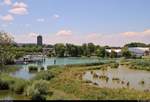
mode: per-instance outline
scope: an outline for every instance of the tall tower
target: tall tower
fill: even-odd
[[[42,36],[40,35],[38,36],[37,37],[37,45],[42,46],[43,45]]]

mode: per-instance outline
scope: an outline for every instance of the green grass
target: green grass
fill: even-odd
[[[150,71],[150,59],[136,59],[132,60],[129,60],[123,63],[123,64],[127,66],[131,69],[135,69],[142,70]]]
[[[16,94],[20,95],[24,94],[25,95],[31,99],[38,99],[38,98],[42,100],[44,99],[53,100],[102,100],[149,100],[150,98],[150,92],[145,92],[141,91],[133,90],[126,88],[117,89],[101,88],[97,87],[97,85],[90,85],[88,84],[92,82],[90,81],[83,81],[82,79],[83,73],[84,75],[86,71],[91,71],[94,75],[94,70],[99,70],[104,69],[106,70],[112,63],[117,64],[113,62],[110,63],[105,64],[101,64],[85,65],[71,65],[60,67],[62,66],[50,66],[48,67],[48,71],[42,71],[38,73],[36,73],[36,76],[32,79],[28,81],[25,80],[12,77],[7,74],[3,73],[0,73],[0,86],[6,85],[6,89],[4,88],[6,90],[10,91]],[[136,67],[139,66],[147,66],[148,61],[144,63],[146,64],[139,63],[141,62],[136,62]],[[102,77],[99,78],[107,79],[109,80],[106,75]],[[131,61],[127,62],[130,63],[127,65],[131,65]],[[116,66],[112,68],[117,68],[115,67],[119,65],[114,65],[112,66]],[[113,80],[117,80],[119,79],[115,79]],[[141,83],[143,83],[142,80]]]
[[[87,83],[84,81],[82,81],[82,77],[81,77],[83,73],[87,70],[87,67],[76,67],[72,68],[68,68],[56,69],[51,69],[50,71],[58,74],[53,78],[53,79],[48,82],[52,83],[49,85],[50,89],[53,89],[54,94],[50,97],[47,99],[72,99],[89,100],[96,100],[100,99],[102,100],[119,99],[123,100],[122,99],[132,100],[130,99],[137,100],[143,100],[150,99],[150,92],[147,92],[147,93],[139,91],[127,89],[128,88],[118,89],[100,88],[89,85],[89,83]],[[59,92],[63,93],[63,95],[59,93],[56,93]],[[57,92],[55,92],[56,90]]]

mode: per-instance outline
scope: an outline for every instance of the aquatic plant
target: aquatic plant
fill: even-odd
[[[41,70],[44,70],[44,67],[41,67]]]
[[[119,63],[113,63],[109,65],[111,66],[109,67],[114,68],[118,68],[119,67]]]
[[[29,66],[28,69],[29,67],[29,72],[37,72],[38,71],[38,67],[36,66]]]
[[[99,76],[99,74],[98,76],[95,72],[93,75],[93,78],[98,78]]]
[[[129,87],[130,86],[130,82],[127,82],[127,86]]]
[[[139,84],[144,85],[145,83],[145,81],[143,80],[139,82]]]
[[[117,78],[113,77],[115,78],[112,78],[112,80],[116,80],[116,81],[121,79]]]

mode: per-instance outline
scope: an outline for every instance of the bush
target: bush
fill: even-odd
[[[16,93],[17,94],[22,94],[23,93],[25,88],[27,84],[27,82],[22,80],[17,80],[14,84],[10,85],[10,90]]]
[[[44,70],[44,67],[41,67],[41,70]]]
[[[112,68],[118,68],[119,67],[119,63],[113,63],[109,66]]]
[[[33,85],[28,86],[26,91],[25,94],[26,96],[30,96],[32,98],[30,99],[37,100],[45,100],[46,98],[46,94],[47,96],[50,92],[49,91],[49,86],[48,88],[49,84],[47,81],[43,80],[37,80],[39,81],[35,81],[31,84]]]
[[[9,83],[0,79],[0,90],[8,90],[9,88]]]
[[[49,81],[50,80],[53,78],[54,78],[54,76],[52,72],[48,71],[44,72],[37,73],[37,75],[33,78],[36,80],[40,80],[40,79]]]
[[[38,67],[36,66],[29,66],[28,69],[29,67],[29,72],[37,72],[38,71]]]

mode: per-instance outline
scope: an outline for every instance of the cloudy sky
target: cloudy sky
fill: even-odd
[[[36,43],[36,36],[40,34],[43,36],[44,42],[48,44],[63,43],[72,43],[79,44],[91,42],[102,45],[121,46],[126,43],[133,42],[139,42],[150,43],[150,4],[150,0],[0,0],[0,30],[8,32],[14,36],[16,42],[23,43]]]

